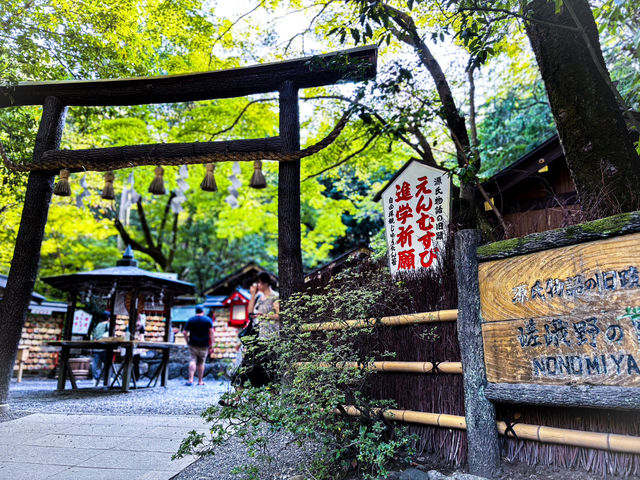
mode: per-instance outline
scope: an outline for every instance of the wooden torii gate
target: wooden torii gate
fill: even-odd
[[[331,142],[340,131],[340,123],[328,138],[311,148],[300,150],[298,89],[328,85],[343,81],[362,81],[376,76],[377,48],[373,45],[318,56],[235,69],[192,74],[142,78],[81,81],[26,82],[0,88],[0,108],[16,106],[43,105],[43,112],[35,144],[32,164],[16,165],[5,159],[9,168],[30,172],[19,230],[3,300],[0,304],[0,411],[8,409],[7,400],[10,380],[22,330],[39,267],[40,253],[55,177],[60,169],[103,171],[142,165],[173,165],[242,160],[271,159],[280,161],[278,193],[278,239],[280,290],[285,298],[302,284],[303,278],[300,239],[300,158],[314,153]],[[279,91],[279,136],[271,138],[177,144],[161,144],[79,150],[59,150],[68,106],[120,106],[230,98]]]

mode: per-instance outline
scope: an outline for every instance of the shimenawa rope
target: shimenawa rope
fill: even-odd
[[[19,164],[11,161],[7,156],[0,141],[0,155],[5,166],[9,169],[15,171],[53,170],[66,169],[92,171],[106,171],[146,165],[180,165],[214,163],[225,161],[252,161],[261,160],[294,161],[315,154],[333,143],[345,126],[351,114],[351,110],[347,110],[343,115],[332,131],[324,138],[315,144],[304,149],[292,152],[267,152],[263,151],[249,152],[225,152],[183,157],[174,157],[166,158],[150,155],[106,162],[86,160],[63,160],[57,159],[47,160],[47,151],[39,162],[28,164]]]

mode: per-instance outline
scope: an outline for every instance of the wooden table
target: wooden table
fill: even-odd
[[[61,391],[65,389],[68,376],[73,389],[77,389],[76,379],[69,365],[70,349],[81,349],[106,350],[105,363],[103,370],[103,386],[111,388],[121,387],[122,391],[127,391],[131,388],[141,388],[132,374],[133,362],[133,351],[137,348],[162,350],[162,359],[160,364],[145,387],[155,387],[159,378],[162,386],[166,386],[168,370],[169,350],[173,343],[165,342],[159,342],[112,340],[81,341],[63,340],[47,342],[50,346],[61,347],[57,390]],[[113,352],[118,349],[124,349],[125,353],[122,365],[116,370],[113,360]]]

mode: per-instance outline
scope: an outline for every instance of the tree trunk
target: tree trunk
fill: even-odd
[[[300,288],[303,282],[301,250],[300,193],[300,160],[286,162],[280,162],[279,167],[278,200],[278,259],[280,295],[285,299]],[[284,142],[283,152],[298,150],[300,144],[299,127],[298,90],[292,81],[285,81],[280,89],[279,114],[280,136]]]
[[[0,412],[7,409],[9,386],[17,351],[39,267],[41,243],[43,239],[53,187],[55,172],[47,171],[35,171],[30,173],[26,191],[20,226],[16,240],[12,262],[3,299],[0,305],[0,382]],[[59,148],[67,109],[56,97],[47,97],[45,103],[34,150],[33,161],[38,162],[45,151]]]
[[[460,168],[472,168],[476,174],[480,168],[480,157],[472,154],[471,146],[464,116],[462,116],[458,108],[444,72],[421,35],[412,17],[408,14],[387,4],[382,5],[388,11],[398,28],[391,28],[392,32],[397,39],[413,47],[421,62],[428,71],[434,81],[442,106],[442,114],[448,128],[450,136],[455,146],[458,164]],[[462,176],[461,183],[458,222],[459,229],[473,229],[477,226],[476,209],[476,176]]]
[[[639,208],[637,193],[640,189],[640,162],[622,115],[621,108],[615,97],[612,84],[602,56],[596,24],[587,0],[564,0],[561,11],[556,15],[554,2],[535,0],[530,3],[528,12],[532,19],[527,25],[526,29],[544,81],[563,150],[574,181],[582,208],[588,216],[601,217]]]
[[[131,246],[132,249],[149,255],[163,271],[171,271],[173,255],[170,252],[170,256],[165,255],[162,248],[164,231],[168,215],[170,210],[171,201],[176,195],[172,191],[168,198],[161,223],[159,231],[157,235],[158,241],[154,242],[150,227],[145,214],[141,197],[137,202],[137,206],[138,214],[146,245],[134,240],[120,220],[116,218],[114,221],[114,226],[118,232],[123,242],[126,246]],[[174,221],[174,230],[172,242],[175,244],[175,230],[177,226]]]

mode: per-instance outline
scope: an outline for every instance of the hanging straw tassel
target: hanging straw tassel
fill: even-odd
[[[115,195],[114,191],[113,182],[115,178],[113,171],[107,171],[104,176],[104,185],[102,193],[101,198],[107,200],[115,200]]]
[[[165,190],[163,177],[164,171],[160,165],[155,168],[155,177],[151,183],[148,190],[151,193],[155,195],[163,195],[167,192]]]
[[[250,187],[258,189],[266,188],[266,180],[262,171],[262,160],[254,160],[254,171],[250,183]]]
[[[59,196],[63,196],[67,197],[71,195],[71,191],[69,181],[70,171],[66,169],[61,169],[59,175],[59,181],[55,185],[53,193]]]
[[[204,178],[200,186],[203,191],[212,192],[217,191],[217,186],[214,174],[215,164],[211,163],[207,163],[205,167],[206,167],[206,173]]]

